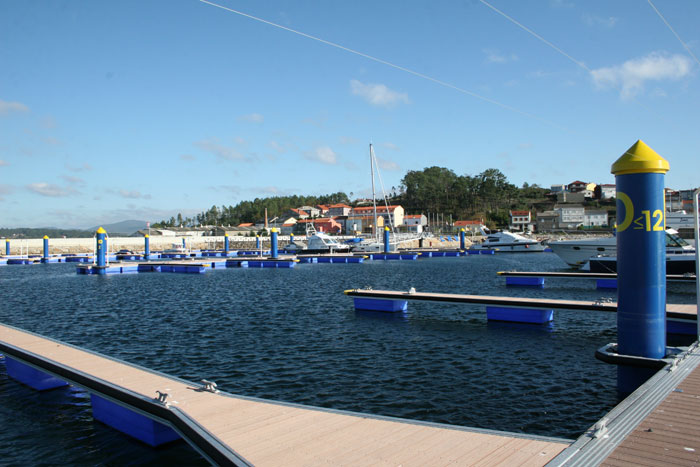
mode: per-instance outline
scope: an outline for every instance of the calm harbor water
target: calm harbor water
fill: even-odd
[[[405,315],[354,312],[351,299],[342,294],[345,289],[366,287],[417,291],[580,299],[615,297],[615,291],[595,291],[594,281],[548,280],[546,289],[508,288],[495,273],[500,270],[564,270],[564,262],[547,253],[441,258],[399,262],[370,262],[354,265],[309,264],[290,269],[214,269],[202,275],[154,273],[107,276],[78,276],[72,264],[0,267],[0,321],[188,380],[210,379],[226,392],[325,407],[475,427],[574,439],[616,404],[615,368],[594,359],[595,348],[616,340],[615,314],[568,311],[555,312],[555,323],[549,326],[487,323],[483,306],[411,303]],[[196,464],[205,462],[184,443],[153,450],[92,420],[88,395],[73,387],[39,394],[8,378],[0,362],[0,464]],[[693,286],[670,285],[669,302],[693,303]]]

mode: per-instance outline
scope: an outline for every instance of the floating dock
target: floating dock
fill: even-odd
[[[593,465],[614,466],[698,465],[700,461],[700,437],[698,433],[698,421],[700,417],[700,351],[697,341],[692,347],[678,355],[586,432],[579,439],[550,462],[549,467],[576,466],[585,467]]]
[[[368,258],[366,255],[338,254],[300,254],[295,257],[302,263],[319,263],[342,264],[355,264],[362,263]]]
[[[346,295],[353,297],[355,309],[359,310],[389,312],[405,312],[409,300],[486,305],[487,318],[491,320],[524,323],[544,324],[553,321],[553,309],[569,310],[617,312],[617,303],[612,301],[588,301],[492,296],[416,292],[412,290],[407,292],[385,290],[354,289],[343,291]],[[666,304],[667,333],[697,335],[697,306],[693,304]]]
[[[90,391],[94,416],[101,421],[150,443],[154,436],[161,436],[164,442],[172,441],[172,432],[183,438],[211,462],[220,465],[409,465],[422,466],[455,464],[468,465],[544,465],[571,445],[567,440],[468,428],[333,410],[231,395],[217,390],[213,383],[195,384],[12,327],[0,324],[0,349],[8,359],[64,384],[69,382]],[[135,430],[138,419],[146,429]],[[23,373],[12,377],[25,378]]]

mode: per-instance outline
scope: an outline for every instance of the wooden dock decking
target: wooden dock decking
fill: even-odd
[[[407,300],[428,301],[452,303],[467,303],[487,305],[499,305],[528,308],[542,308],[617,312],[617,302],[608,302],[552,299],[475,295],[416,292],[408,292],[384,290],[360,289],[352,289],[344,291],[347,296],[356,297],[395,300]],[[667,317],[695,320],[697,316],[697,306],[692,304],[666,304]]]
[[[676,388],[672,390],[662,402],[628,435],[602,463],[603,466],[620,467],[643,465],[700,465],[700,369],[696,367]]]
[[[571,444],[562,440],[457,427],[316,408],[205,391],[197,385],[8,326],[0,325],[0,350],[5,354],[127,406],[132,407],[172,426],[210,460],[219,464],[252,465],[472,465],[543,466]],[[168,393],[168,407],[155,400],[157,391]]]
[[[550,467],[584,467],[599,465],[618,467],[647,466],[700,466],[700,367],[700,347],[697,342],[675,358],[673,362],[660,370],[566,449],[550,462]]]
[[[533,277],[556,278],[598,279],[617,279],[617,273],[594,273],[567,271],[568,272],[545,271],[541,272],[519,271],[499,271],[496,275],[507,277]],[[696,278],[695,275],[666,274],[666,278],[668,282],[695,282]]]

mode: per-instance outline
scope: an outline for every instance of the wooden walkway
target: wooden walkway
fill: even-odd
[[[596,311],[617,312],[617,302],[587,301],[514,297],[473,295],[396,291],[364,289],[344,290],[345,295],[353,297],[395,300],[409,300],[490,305],[497,305],[526,308],[583,310]],[[697,306],[690,304],[667,304],[667,317],[692,320],[697,318]]]
[[[700,369],[696,368],[642,421],[602,463],[603,466],[620,467],[665,465],[665,466],[700,465]]]
[[[659,371],[571,445],[550,462],[550,467],[585,467],[602,465],[611,467],[662,466],[700,466],[700,348],[696,343]]]
[[[575,272],[557,272],[553,271],[539,272],[511,271],[500,271],[496,273],[500,276],[509,277],[533,277],[556,278],[598,279],[617,279],[617,273],[597,273]],[[678,275],[667,274],[666,278],[668,282],[695,282],[696,278],[695,275]]]
[[[466,465],[539,466],[545,464],[571,444],[561,440],[464,428],[322,409],[209,392],[197,385],[11,327],[0,325],[0,350],[6,355],[27,363],[127,406],[133,407],[171,425],[211,461],[223,465],[410,465],[421,466]],[[158,402],[156,391],[168,393],[167,406]]]

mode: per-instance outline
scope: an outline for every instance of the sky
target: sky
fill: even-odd
[[[132,218],[155,222],[178,214],[189,217],[212,207],[272,196],[326,194],[344,190],[353,199],[371,194],[369,143],[374,146],[385,191],[397,190],[406,172],[440,165],[460,175],[476,175],[489,168],[499,168],[514,185],[535,184],[546,187],[573,182],[614,183],[610,165],[640,138],[671,164],[664,183],[672,189],[700,187],[700,2],[693,0],[440,0],[436,1],[244,0],[142,0],[99,1],[0,1],[0,227],[45,227],[83,228]]]

